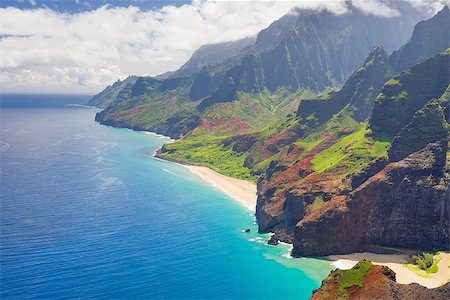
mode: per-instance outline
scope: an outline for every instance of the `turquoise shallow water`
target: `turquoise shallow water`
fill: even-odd
[[[165,142],[164,138],[149,134],[102,126],[94,122],[95,109],[71,106],[40,107],[1,108],[1,243],[0,248],[1,268],[0,299],[33,298],[43,299],[130,298],[143,298],[186,299],[190,298],[263,299],[307,299],[332,268],[329,262],[312,259],[298,259],[286,258],[289,248],[285,245],[274,247],[264,244],[267,236],[257,234],[251,213],[221,192],[203,181],[184,167],[152,158],[153,152]],[[241,233],[242,228],[251,228],[251,233]]]

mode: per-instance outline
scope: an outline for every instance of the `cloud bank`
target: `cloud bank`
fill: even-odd
[[[178,7],[168,6],[152,11],[143,11],[136,7],[114,8],[106,6],[93,10],[75,14],[59,13],[49,9],[39,9],[23,10],[12,7],[0,9],[0,91],[5,92],[37,91],[46,92],[97,92],[107,85],[130,74],[141,75],[154,75],[180,67],[190,57],[191,53],[203,44],[234,40],[255,34],[275,20],[287,13],[294,7],[313,9],[326,9],[337,14],[346,12],[347,8],[344,1],[194,1],[190,4]],[[364,12],[389,17],[394,16],[399,13],[379,0],[373,1],[354,1],[354,5]],[[427,5],[421,1],[420,5]]]

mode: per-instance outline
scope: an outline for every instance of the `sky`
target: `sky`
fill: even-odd
[[[320,10],[325,9],[337,14],[347,13],[347,7],[344,0],[254,1],[195,0],[191,1],[124,0],[109,1],[78,0],[0,0],[0,92],[29,93],[33,92],[46,93],[97,93],[118,79],[123,79],[130,75],[154,75],[175,70],[185,63],[196,49],[205,44],[231,41],[254,35],[296,7]],[[386,0],[352,0],[353,5],[365,13],[387,17],[397,16],[400,12],[390,7]],[[408,0],[413,6],[435,12],[450,0]]]

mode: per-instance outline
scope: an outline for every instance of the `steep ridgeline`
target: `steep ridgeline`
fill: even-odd
[[[395,71],[389,64],[389,59],[383,49],[377,45],[372,51],[362,67],[355,71],[341,90],[301,101],[297,111],[295,125],[288,127],[275,138],[275,145],[264,148],[271,160],[269,167],[258,183],[257,217],[260,232],[275,232],[271,244],[281,240],[294,243],[294,255],[316,255],[373,249],[371,244],[381,245],[362,238],[356,244],[345,241],[336,245],[342,235],[330,230],[336,236],[327,235],[327,225],[346,232],[343,228],[328,224],[323,214],[332,207],[346,207],[346,203],[353,191],[391,162],[401,160],[410,154],[424,148],[427,144],[447,138],[446,120],[441,117],[448,111],[448,92],[444,93],[449,81],[448,53],[444,52],[394,77]],[[311,228],[322,225],[323,237],[313,241],[318,233]],[[408,236],[398,242],[406,247],[406,241],[412,237]],[[444,234],[444,239],[436,242],[442,247],[446,238]],[[449,23],[450,19],[441,19],[441,23]],[[439,228],[447,224],[442,223],[435,226]],[[423,23],[435,20],[436,16]],[[341,248],[349,244],[349,249]],[[339,215],[331,210],[330,214]],[[425,240],[418,240],[419,245]]]
[[[388,18],[369,16],[350,6],[350,11],[342,15],[335,15],[326,11],[318,12],[297,12],[286,16],[275,22],[259,34],[254,45],[243,49],[240,53],[212,67],[204,67],[208,54],[194,64],[202,70],[184,79],[170,75],[168,79],[155,78],[143,78],[149,84],[154,84],[147,94],[133,95],[124,100],[116,101],[96,118],[103,124],[158,131],[176,138],[183,136],[191,131],[190,126],[166,127],[177,125],[171,119],[181,123],[200,124],[191,121],[205,118],[214,127],[217,118],[228,123],[237,118],[245,123],[240,128],[251,130],[262,130],[255,123],[248,113],[240,115],[247,105],[257,105],[256,110],[274,115],[278,113],[278,118],[270,118],[270,122],[280,120],[284,116],[294,111],[299,99],[285,94],[295,94],[302,97],[342,83],[363,61],[373,45],[382,44],[388,51],[396,48],[408,38],[414,23],[423,16],[417,12],[403,14],[397,17]],[[167,79],[173,88],[169,90],[163,90],[159,88]],[[162,108],[167,100],[176,107],[167,111]],[[218,107],[223,108],[222,103],[230,103],[225,111],[225,115],[221,116]],[[259,100],[248,104],[248,97]],[[289,106],[285,99],[294,101]],[[208,118],[214,110],[214,119]],[[172,86],[176,81],[183,85]],[[283,108],[272,112],[273,107]],[[266,99],[261,104],[260,98]],[[152,117],[156,113],[159,117]],[[250,124],[244,120],[250,120]],[[233,110],[232,114],[227,111]]]
[[[450,47],[450,36],[448,28],[450,26],[448,22],[450,13],[448,6],[445,6],[437,15],[429,20],[418,23],[414,29],[412,37],[409,42],[393,53],[390,58],[390,65],[398,72],[408,69],[418,62],[428,58],[436,53],[440,52]]]
[[[330,119],[335,113],[340,111],[347,105],[352,117],[357,121],[362,123],[369,115],[372,109],[373,101],[380,92],[389,75],[389,69],[388,56],[382,46],[375,46],[361,68],[356,70],[339,91],[324,94],[320,97],[301,101],[297,113],[299,117],[305,120],[305,124],[311,129],[316,128]]]
[[[297,223],[295,228],[293,254],[297,256],[308,255],[324,255],[332,253],[346,253],[372,250],[381,247],[403,247],[415,249],[449,249],[450,239],[448,228],[450,228],[449,162],[447,158],[449,126],[443,112],[449,105],[449,70],[450,49],[443,53],[415,66],[386,83],[375,104],[369,124],[374,141],[383,140],[387,137],[394,137],[387,156],[352,176],[352,191],[339,193],[339,199],[330,201],[317,213],[310,214]],[[393,112],[399,117],[385,118],[381,117],[386,111]],[[392,86],[392,80],[399,86],[395,90]],[[440,78],[444,78],[445,82],[438,84]],[[407,93],[407,97],[396,97]],[[399,100],[403,105],[398,105]]]
[[[314,291],[311,300],[320,300],[337,299],[341,300],[348,299],[374,299],[384,300],[407,299],[411,300],[434,299],[446,299],[450,298],[450,282],[440,287],[432,289],[427,288],[415,283],[411,284],[398,284],[396,281],[396,274],[387,266],[374,265],[369,261],[364,260],[357,263],[352,269],[346,270],[341,270],[337,269],[331,272],[329,276],[323,280],[320,288]]]
[[[285,38],[288,33],[295,24],[298,16],[295,10],[290,13],[275,21],[267,28],[259,32],[256,37],[248,37],[235,41],[206,45],[202,46],[194,52],[189,60],[175,72],[170,72],[158,76],[158,79],[165,79],[179,77],[188,77],[203,71],[205,68],[209,68],[211,73],[222,73],[222,78],[227,69],[239,65],[245,55],[262,53],[271,49],[277,45],[281,40]]]
[[[253,53],[255,54],[269,50],[276,46],[285,37],[296,21],[298,17],[296,14],[288,14],[273,23],[267,28],[263,30],[255,37],[248,37],[235,41],[204,45],[195,51],[187,62],[178,70],[164,73],[155,77],[156,82],[184,77],[192,77],[193,82],[189,95],[192,100],[196,100],[201,99],[211,94],[217,89],[227,70],[232,67],[239,65],[244,56]],[[116,100],[118,92],[111,93],[111,86],[108,86],[105,90],[92,98],[89,104],[101,108],[105,108],[109,105],[96,105],[98,101],[97,98],[108,98],[109,104]],[[119,90],[123,88],[122,81],[118,80],[113,86],[115,91]],[[132,75],[134,82],[136,77]],[[123,102],[123,99],[118,100]]]
[[[130,97],[132,87],[138,78],[135,76],[130,76],[123,81],[119,80],[112,85],[107,87],[101,92],[90,99],[88,105],[93,106],[104,109],[111,105],[113,101],[121,102],[124,101]]]
[[[222,82],[217,91],[199,105],[200,111],[218,102],[225,102],[235,100],[238,92],[257,92],[266,89],[274,93],[279,87],[286,87],[291,91],[302,89],[318,92],[342,82],[363,62],[367,54],[374,45],[380,44],[385,46],[389,51],[401,45],[397,42],[406,40],[406,36],[401,36],[402,31],[398,29],[406,27],[410,24],[410,19],[406,17],[383,18],[365,15],[354,8],[349,14],[335,15],[326,11],[319,13],[300,13],[296,23],[283,40],[272,50],[256,55],[251,55],[244,57],[241,64],[231,69],[226,73]]]
[[[226,62],[233,64],[230,60],[236,61],[234,64],[237,64],[239,60],[239,54],[249,47],[255,44],[256,37],[248,37],[240,40],[207,45],[202,46],[194,52],[189,60],[181,67],[176,71],[159,76],[160,79],[164,79],[180,77],[189,77],[201,71],[204,67],[221,65]]]
[[[149,77],[139,77],[131,89],[130,96],[122,101],[115,101],[106,109],[98,113],[94,119],[103,124],[118,127],[124,127],[139,130],[146,130],[174,137],[178,137],[190,131],[199,125],[199,119],[194,112],[195,110],[195,104],[191,103],[188,93],[192,82],[192,78],[176,78],[164,80],[160,80]]]

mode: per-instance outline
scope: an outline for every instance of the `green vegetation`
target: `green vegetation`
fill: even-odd
[[[131,89],[134,83],[136,82],[137,78],[136,76],[131,76],[126,79],[122,81],[119,80],[112,85],[107,87],[101,92],[93,97],[89,102],[88,105],[95,106],[101,108],[106,108],[114,102],[120,102],[124,101],[129,97],[131,93]]]
[[[354,286],[358,287],[362,285],[363,279],[369,270],[373,265],[370,261],[362,260],[355,265],[352,269],[346,270],[336,270],[336,276],[338,287],[338,295],[346,300],[349,296],[346,289]]]
[[[315,139],[312,138],[312,137],[308,137],[310,138],[307,138],[294,142],[294,145],[300,148],[304,149],[304,153],[306,153],[308,152],[318,145],[322,140],[323,142],[323,138],[321,139],[320,137]]]
[[[434,254],[432,253],[422,252],[411,256],[407,259],[409,263],[416,265],[422,270],[426,270],[432,266],[434,261],[433,258]]]
[[[301,102],[297,113],[309,127],[317,127],[323,124],[341,111],[347,106],[347,111],[354,120],[361,122],[369,116],[376,96],[380,93],[385,82],[388,71],[387,54],[381,46],[374,47],[364,63],[358,70],[354,72],[339,91],[322,94],[314,100],[304,101]]]
[[[352,133],[343,137],[333,145],[325,150],[317,154],[312,161],[312,169],[317,172],[321,173],[327,170],[338,166],[345,169],[348,174],[364,167],[370,163],[375,159],[384,155],[386,155],[389,142],[381,141],[374,141],[370,136],[371,131],[367,128],[365,123],[363,123]]]
[[[403,72],[385,84],[381,94],[377,98],[374,104],[372,115],[370,122],[371,128],[383,131],[392,136],[396,136],[412,119],[416,112],[423,108],[430,100],[439,98],[443,95],[448,86],[449,54],[442,53],[416,65],[406,72]]]
[[[309,208],[311,212],[319,209],[325,205],[326,203],[322,198],[321,196],[316,196],[314,201],[313,202],[309,207]]]
[[[397,161],[416,151],[420,150],[429,143],[444,139],[448,136],[448,126],[442,109],[438,101],[432,101],[428,103],[421,109],[415,113],[410,123],[405,126],[394,138],[391,149],[389,151],[389,156],[392,160]]]
[[[243,166],[246,155],[245,153],[238,153],[232,150],[231,146],[225,147],[219,143],[222,139],[217,137],[208,135],[203,135],[179,140],[174,143],[166,144],[163,149],[165,150],[161,153],[161,157],[169,159],[196,165],[206,166],[222,174],[229,176],[254,182],[258,178],[250,174],[250,170]]]
[[[420,252],[419,253],[412,255],[407,258],[407,262],[413,266],[407,267],[411,270],[416,271],[413,269],[418,269],[423,271],[427,274],[433,273],[437,273],[439,260],[434,260],[434,256],[439,253]],[[420,275],[421,272],[415,272]],[[423,272],[421,276],[424,275]]]
[[[400,81],[397,79],[391,79],[385,83],[385,86],[393,86],[400,85]]]

